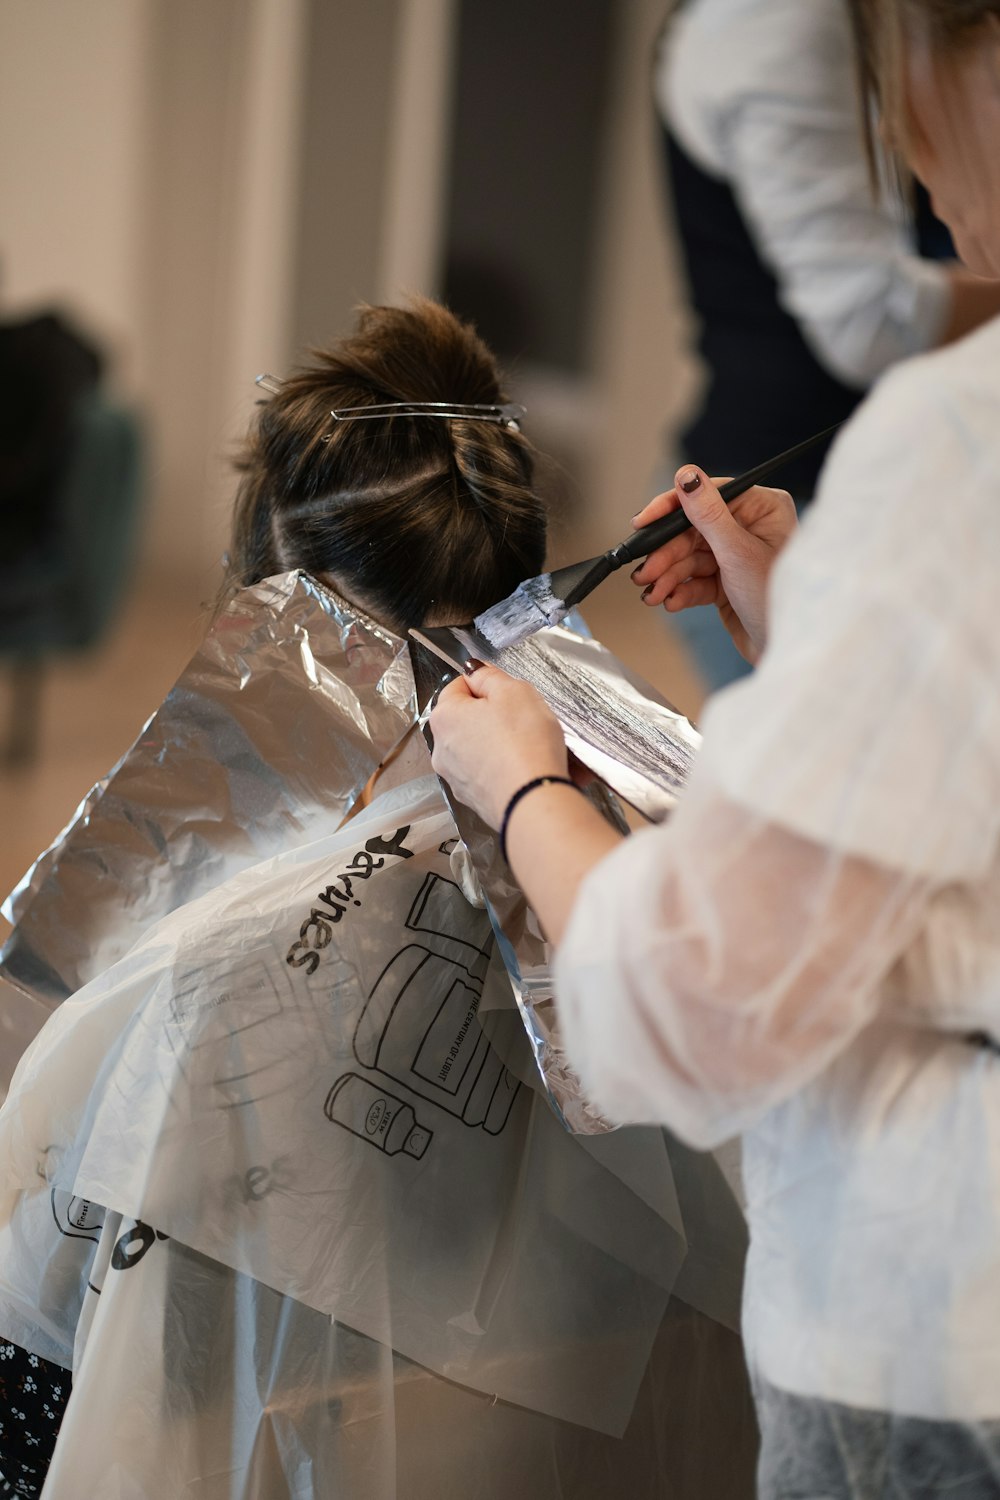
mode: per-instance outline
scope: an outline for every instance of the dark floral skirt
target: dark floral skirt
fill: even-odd
[[[11,1342],[0,1340],[0,1496],[36,1497],[41,1493],[71,1386],[70,1374],[66,1369],[27,1352]]]

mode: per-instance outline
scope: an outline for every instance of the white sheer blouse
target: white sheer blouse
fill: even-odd
[[[929,1418],[1000,1418],[1000,1056],[968,1034],[1000,1034],[1000,320],[950,349],[908,362],[883,381],[834,448],[812,513],[774,571],[769,645],[757,673],[711,701],[700,765],[671,824],[627,840],[585,883],[557,964],[565,1042],[596,1103],[617,1120],[663,1120],[694,1145],[709,1146],[742,1131],[751,1244],[744,1315],[750,1357],[770,1383],[796,1392]]]
[[[796,320],[822,363],[849,384],[865,387],[896,360],[934,346],[948,314],[949,293],[942,267],[919,258],[910,240],[901,203],[896,214],[873,200],[858,133],[856,91],[848,14],[844,0],[690,0],[666,28],[657,63],[655,86],[661,115],[702,169],[730,183],[758,248],[777,278],[782,305]]]

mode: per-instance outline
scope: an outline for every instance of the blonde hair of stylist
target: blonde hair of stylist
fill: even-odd
[[[646,560],[634,576],[649,606],[716,605],[756,672],[709,701],[700,763],[670,824],[619,840],[571,783],[560,726],[532,690],[488,667],[447,687],[433,716],[436,768],[461,798],[506,832],[511,866],[557,947],[556,984],[567,1049],[597,1105],[619,1121],[659,1121],[699,1148],[742,1132],[750,1235],[743,1323],[762,1430],[761,1497],[1000,1496],[1000,637],[994,609],[1000,583],[1000,319],[947,348],[903,363],[881,381],[836,444],[803,527],[782,491],[754,489],[727,511],[711,479],[691,466],[635,519],[640,523],[681,504],[697,528]],[[860,74],[880,105],[882,134],[928,188],[969,269],[987,277],[1000,272],[1000,0],[854,0]]]

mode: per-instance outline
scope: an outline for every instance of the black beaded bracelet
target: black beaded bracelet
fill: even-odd
[[[509,864],[507,852],[507,836],[509,821],[514,810],[521,800],[532,791],[547,784],[560,784],[572,787],[578,791],[583,790],[569,777],[553,775],[544,775],[532,779],[516,790],[507,803],[501,823],[499,834],[500,852]]]

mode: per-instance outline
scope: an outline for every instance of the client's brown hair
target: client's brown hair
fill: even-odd
[[[905,40],[910,27],[922,27],[933,46],[943,52],[974,41],[977,33],[987,24],[1000,21],[1000,0],[847,0],[854,34],[856,68],[861,92],[862,128],[873,185],[878,181],[877,153],[870,104],[875,103],[893,142],[905,141],[908,128],[905,103]]]
[[[262,406],[237,463],[243,475],[236,499],[227,586],[246,584],[298,567],[312,574],[332,574],[380,619],[402,631],[432,615],[468,620],[544,567],[547,513],[532,489],[533,464],[530,446],[520,433],[492,420],[399,415],[337,422],[330,410],[391,402],[499,403],[504,399],[494,358],[473,329],[438,304],[419,298],[406,307],[363,307],[354,333],[314,355],[312,363],[292,373]]]

